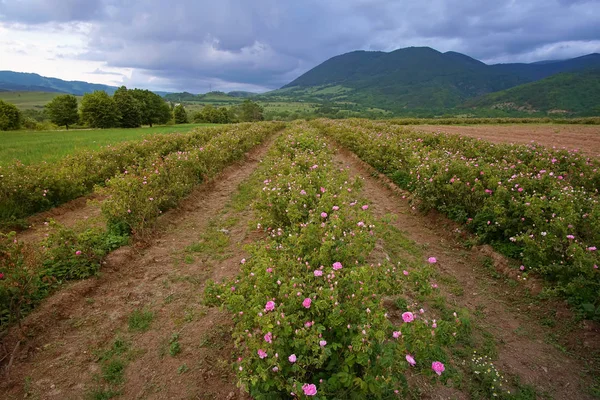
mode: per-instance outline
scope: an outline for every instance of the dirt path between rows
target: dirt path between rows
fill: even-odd
[[[498,143],[528,144],[533,141],[551,148],[555,147],[559,149],[565,148],[571,150],[577,150],[589,156],[600,157],[600,125],[561,125],[557,124],[537,125],[519,124],[521,125],[473,125],[465,126],[443,125],[420,125],[410,126],[410,128],[418,131],[441,132],[479,138]]]
[[[246,160],[228,168],[211,182],[202,186],[189,196],[178,209],[166,213],[160,218],[156,236],[144,248],[122,247],[109,255],[99,277],[73,283],[49,298],[23,321],[26,340],[15,327],[4,341],[4,347],[11,350],[19,339],[23,341],[10,370],[10,380],[0,383],[0,398],[13,399],[31,398],[54,399],[110,398],[100,359],[107,356],[107,348],[127,348],[118,360],[126,360],[123,377],[116,380],[120,398],[137,399],[233,399],[239,396],[231,366],[231,319],[226,313],[203,306],[200,300],[207,279],[219,280],[233,276],[239,271],[239,261],[244,254],[240,246],[254,235],[248,230],[249,211],[233,211],[225,207],[231,197],[256,168],[275,140],[275,135],[247,155]],[[204,257],[191,256],[186,250],[187,246],[198,242],[209,226],[215,233],[226,232],[229,244],[217,261]],[[132,331],[130,317],[135,310],[146,311],[153,316],[148,331]],[[212,226],[216,220],[229,221],[226,229]]]
[[[17,232],[17,238],[23,242],[39,242],[48,234],[49,228],[46,222],[51,219],[60,224],[68,228],[76,228],[79,226],[91,227],[92,226],[104,226],[101,214],[100,203],[103,199],[100,195],[94,193],[90,195],[81,197],[51,209],[47,211],[36,214],[28,218],[29,228]]]
[[[436,256],[441,274],[450,276],[462,290],[461,295],[454,295],[449,287],[440,286],[449,303],[468,308],[471,314],[484,329],[491,333],[498,348],[498,360],[496,364],[501,371],[521,377],[522,382],[536,387],[540,393],[546,393],[555,399],[593,399],[586,390],[590,384],[590,376],[584,376],[585,366],[582,362],[570,357],[544,341],[547,329],[528,316],[528,308],[519,310],[519,304],[515,305],[507,298],[507,287],[485,276],[481,266],[481,251],[467,250],[455,240],[453,232],[458,226],[438,215],[424,215],[416,212],[403,197],[404,193],[387,179],[346,149],[338,149],[337,161],[348,167],[351,174],[362,177],[364,183],[363,194],[372,204],[373,213],[380,218],[391,213],[398,217],[393,224],[409,238],[425,249],[426,256]],[[591,340],[600,341],[599,332],[591,332]]]

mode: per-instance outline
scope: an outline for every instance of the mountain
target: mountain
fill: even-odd
[[[578,71],[591,68],[600,67],[600,54],[594,53],[585,56],[564,60],[549,60],[526,64],[521,63],[505,64],[498,64],[489,66],[494,70],[517,75],[531,82],[545,78],[558,73]]]
[[[0,71],[0,89],[15,91],[34,91],[57,92],[68,93],[78,95],[82,95],[86,93],[90,93],[96,90],[103,90],[112,95],[117,87],[99,84],[95,84],[81,81],[65,81],[60,79],[44,77],[34,73],[24,73],[9,71]]]
[[[463,54],[455,52],[442,53],[428,47],[411,47],[388,52],[355,51],[334,57],[315,67],[280,89],[261,95],[266,98],[324,102],[349,102],[364,106],[389,110],[399,113],[414,109],[445,110],[458,106],[468,100],[488,93],[500,91],[541,79],[560,72],[571,72],[600,65],[600,54],[592,54],[574,59],[531,64],[505,64],[489,65]]]
[[[198,96],[188,92],[184,92],[180,93],[169,93],[163,96],[167,101],[177,102],[178,103],[184,101],[198,101]]]
[[[582,116],[595,116],[600,115],[600,68],[593,68],[587,70],[575,72],[559,73],[535,82],[522,85],[506,90],[488,94],[479,98],[471,100],[465,103],[465,107],[476,109],[480,108],[510,111],[514,110],[531,113],[540,112],[548,114],[566,114]]]
[[[253,97],[257,95],[257,93],[244,91],[232,91],[227,93],[228,96],[233,97],[245,98],[249,98]]]
[[[48,92],[67,93],[77,95],[81,95],[93,92],[97,90],[102,90],[111,95],[116,91],[117,87],[107,85],[90,83],[81,81],[67,81],[56,78],[44,77],[38,74],[32,73],[25,73],[10,71],[0,71],[0,91],[38,92]],[[162,97],[166,95],[170,92],[158,91],[153,91]]]

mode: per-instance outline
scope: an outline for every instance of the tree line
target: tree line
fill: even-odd
[[[80,107],[78,107],[77,100],[74,95],[59,95],[46,105],[46,109],[51,121],[57,125],[67,127],[80,122],[92,128],[135,128],[144,125],[165,124],[172,119],[171,107],[160,96],[148,90],[136,89],[128,89],[124,85],[116,90],[112,97],[103,91],[97,91],[83,95]]]
[[[248,100],[237,106],[228,109],[224,107],[216,108],[210,105],[205,106],[190,118],[183,104],[175,104],[166,102],[162,97],[148,90],[136,89],[128,89],[123,85],[111,96],[102,91],[85,94],[79,105],[76,97],[68,94],[55,96],[45,107],[44,112],[51,122],[59,126],[63,126],[68,130],[70,126],[82,124],[92,128],[135,128],[144,125],[149,125],[173,123],[178,124],[192,122],[225,123],[259,121],[263,120],[263,109],[258,104]],[[32,119],[28,114],[27,118],[15,105],[0,100],[0,130],[15,130],[20,129],[24,122]]]

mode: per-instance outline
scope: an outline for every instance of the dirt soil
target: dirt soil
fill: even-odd
[[[373,213],[380,218],[390,213],[398,217],[394,224],[407,237],[426,249],[426,257],[433,256],[437,258],[439,271],[462,289],[458,295],[447,285],[439,284],[449,303],[467,308],[481,326],[493,336],[498,348],[498,360],[495,364],[505,373],[519,376],[522,382],[536,387],[541,394],[545,392],[555,399],[594,399],[587,391],[591,384],[591,376],[585,376],[586,364],[576,356],[572,357],[545,341],[553,332],[532,315],[533,304],[528,304],[527,285],[516,288],[492,278],[482,267],[482,256],[489,256],[489,250],[477,248],[468,250],[456,240],[461,227],[436,213],[425,215],[417,212],[409,203],[409,193],[403,191],[348,150],[339,149],[338,161],[344,165],[350,167],[350,172],[363,178],[363,194],[372,204]],[[574,346],[578,346],[579,354],[600,350],[600,332],[597,326],[591,328],[582,324],[581,329],[571,333]],[[503,258],[496,254],[496,267],[500,270],[505,267],[506,260],[498,261]],[[563,314],[565,324],[570,316]],[[569,313],[563,305],[562,312]],[[523,299],[514,301],[521,294]],[[551,309],[555,304],[547,304]]]
[[[58,223],[68,228],[76,228],[80,226],[88,227],[95,226],[104,226],[101,214],[100,204],[102,197],[95,193],[88,196],[81,197],[44,212],[36,214],[28,218],[29,228],[18,232],[17,237],[20,241],[29,242],[34,242],[42,240],[49,230],[46,222],[52,219]]]
[[[484,139],[496,143],[504,143],[527,144],[533,141],[549,147],[564,148],[572,150],[578,150],[589,156],[600,157],[600,125],[562,125],[558,124],[536,125],[520,124],[518,125],[471,125],[467,126],[443,125],[417,125],[410,127],[416,130],[431,132],[441,132],[455,134]]]

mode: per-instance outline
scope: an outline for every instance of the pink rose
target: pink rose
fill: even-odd
[[[297,361],[297,358],[295,354],[293,354],[288,357],[289,362],[294,363]]]
[[[259,358],[263,359],[267,357],[267,353],[262,349],[259,349],[257,352],[257,353],[259,357]]]
[[[329,215],[325,212],[322,212],[321,215],[322,218],[325,218]]]
[[[312,301],[310,298],[305,298],[302,304],[306,309],[310,308]]]
[[[438,361],[436,361],[432,363],[432,368],[433,370],[436,374],[441,375],[442,372],[445,371],[445,367],[444,364]]]
[[[399,331],[394,331],[393,334],[393,338],[397,338],[396,339],[400,337],[401,336],[401,332]]]
[[[317,277],[319,277],[323,275],[323,271],[319,270],[315,270],[314,272],[314,276]]]
[[[78,250],[74,253],[77,255],[81,255],[83,253],[79,250]]]
[[[265,306],[265,311],[271,311],[275,309],[275,302],[271,301],[268,301]]]
[[[264,334],[264,339],[267,343],[271,343],[272,341],[272,334],[273,333],[269,332],[265,335]]]
[[[335,262],[333,265],[333,269],[336,270],[342,269],[343,267],[341,263],[339,262]]]
[[[370,207],[367,205],[363,205],[362,208],[362,210],[366,210]]]
[[[304,384],[302,387],[303,390],[305,395],[308,396],[313,396],[317,394],[317,390],[315,385],[313,384]]]
[[[416,362],[412,355],[408,354],[407,354],[405,358],[406,358],[407,362],[412,366],[416,365]]]
[[[434,257],[429,257],[428,260],[429,263],[432,264],[437,263],[437,259]]]
[[[320,347],[322,347],[326,346],[327,342],[325,340],[321,340],[319,343]]]
[[[408,323],[413,321],[414,320],[414,316],[412,312],[406,312],[402,314],[402,318],[404,322]]]

